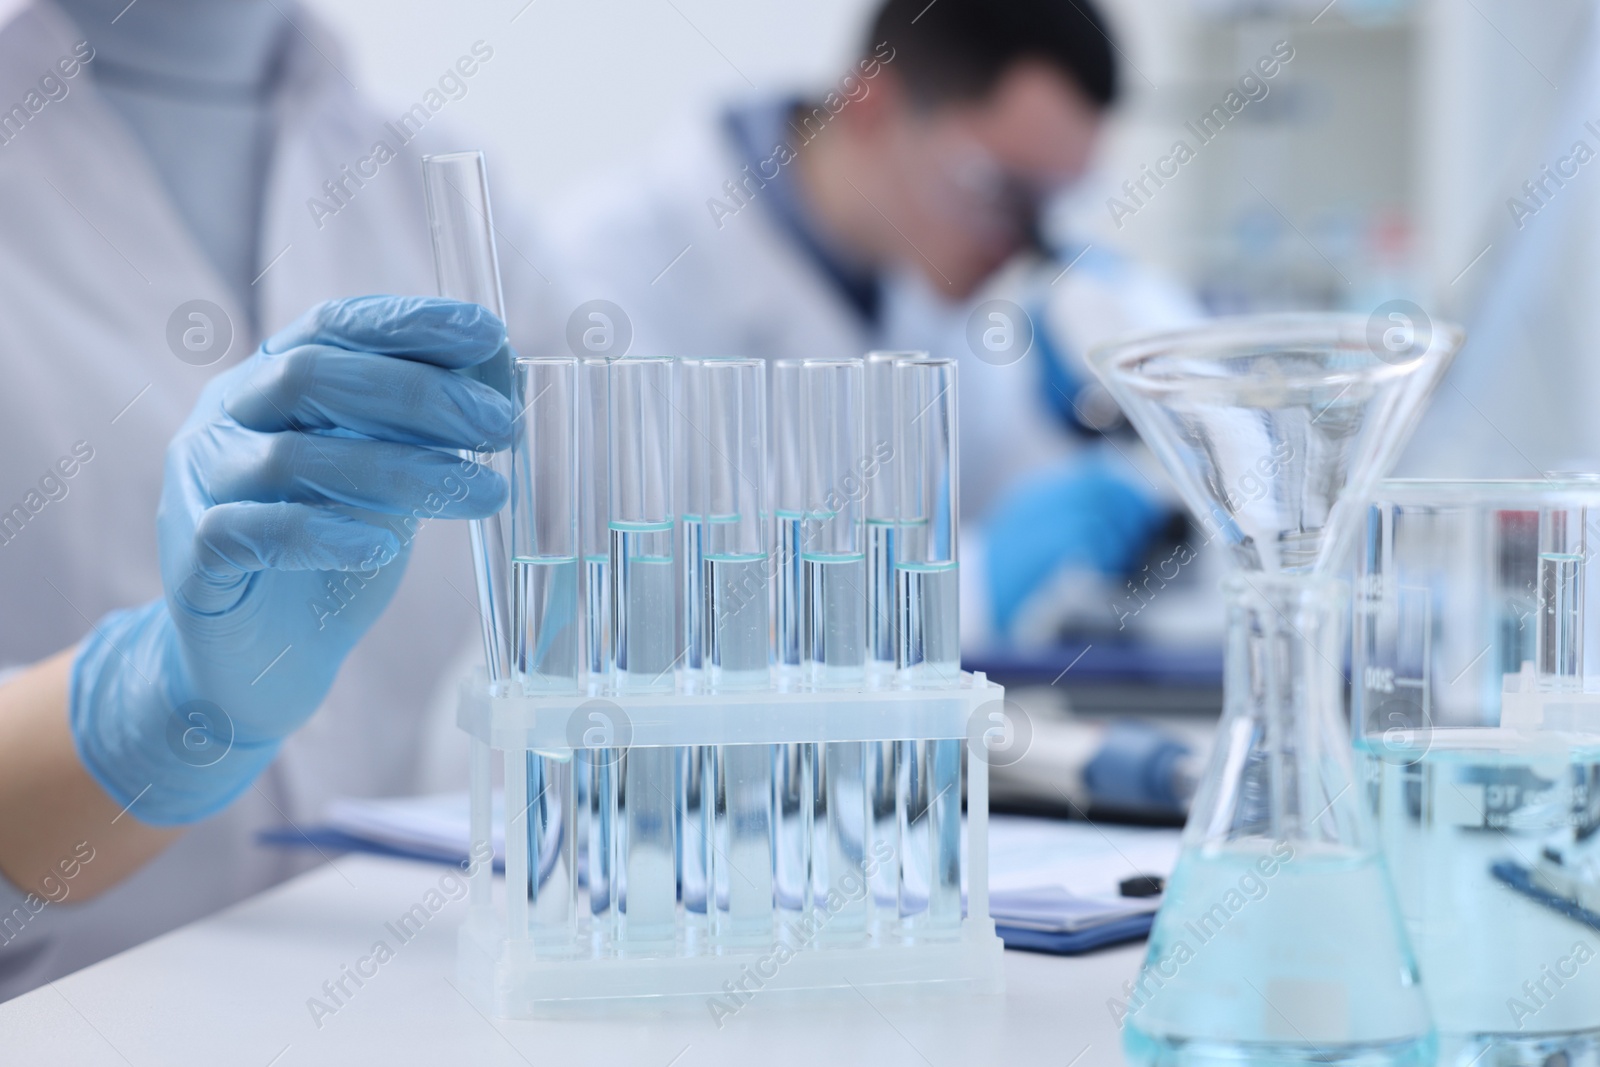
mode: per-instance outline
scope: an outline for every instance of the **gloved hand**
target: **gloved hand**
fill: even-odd
[[[71,727],[81,760],[109,795],[150,825],[183,825],[216,812],[244,790],[323,700],[344,658],[387,605],[402,576],[416,528],[427,519],[483,517],[500,509],[509,491],[501,476],[446,449],[496,450],[508,446],[513,416],[511,402],[493,388],[451,371],[509,358],[503,324],[479,306],[440,299],[375,296],[327,302],[264,343],[251,358],[213,379],[168,450],[158,525],[164,600],[100,619],[74,658],[69,699]]]
[[[1023,603],[1061,568],[1071,567],[1113,576],[1129,570],[1145,549],[1150,537],[1166,517],[1159,505],[1100,462],[1092,461],[1054,469],[1033,477],[1008,492],[994,505],[984,525],[985,568],[988,576],[992,619],[996,632],[1007,633]]]

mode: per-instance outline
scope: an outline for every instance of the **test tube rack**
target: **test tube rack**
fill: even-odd
[[[664,997],[699,997],[733,1012],[752,996],[795,990],[884,988],[965,994],[1000,992],[1002,947],[988,913],[988,779],[982,739],[969,737],[989,706],[998,710],[1004,691],[981,674],[963,673],[959,686],[943,689],[775,690],[723,695],[684,693],[542,696],[492,695],[482,676],[463,685],[457,722],[471,737],[471,797],[475,847],[505,835],[505,880],[494,880],[487,864],[474,871],[469,917],[459,934],[459,980],[479,1006],[501,1017],[531,1017],[568,1003],[655,1002]],[[814,746],[817,768],[829,743],[957,743],[965,796],[959,888],[943,921],[933,900],[899,900],[907,884],[937,882],[937,872],[908,870],[930,859],[915,846],[915,821],[962,820],[962,789],[927,798],[925,810],[907,813],[905,789],[888,788],[901,807],[897,820],[874,819],[869,800],[895,768],[887,759],[868,775],[861,825],[877,828],[852,869],[835,871],[830,884],[813,884],[810,901],[775,899],[770,922],[761,930],[720,931],[716,899],[678,899],[668,936],[630,940],[625,896],[617,909],[599,879],[580,875],[594,860],[583,856],[595,804],[593,768],[652,749],[691,754],[750,746],[777,754],[789,745]],[[576,773],[551,776],[541,797],[527,797],[530,760],[564,763]],[[504,807],[491,803],[494,762],[504,762]],[[770,833],[780,833],[779,799],[774,795]],[[835,920],[850,908],[858,919],[837,930]],[[682,839],[693,846],[697,830],[686,825]],[[678,811],[681,827],[693,813]]]

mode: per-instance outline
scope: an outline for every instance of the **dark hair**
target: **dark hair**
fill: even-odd
[[[1095,104],[1108,107],[1118,95],[1115,50],[1105,22],[1092,0],[931,0],[885,0],[873,22],[866,52],[871,53],[886,43],[893,51],[892,63],[914,98],[925,103],[976,99],[986,95],[1013,64],[1030,58],[1046,62],[1067,76]]]

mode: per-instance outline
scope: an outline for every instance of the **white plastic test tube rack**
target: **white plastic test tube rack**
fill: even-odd
[[[698,996],[731,1012],[754,995],[786,990],[885,987],[968,994],[1000,991],[1002,947],[988,914],[986,730],[1004,695],[982,675],[960,672],[955,656],[955,367],[911,353],[868,362],[826,359],[781,368],[773,383],[760,360],[622,360],[606,366],[558,360],[520,360],[515,384],[521,398],[511,505],[512,549],[518,561],[596,559],[608,527],[609,558],[515,588],[516,684],[494,687],[481,675],[463,685],[458,723],[471,737],[472,844],[504,839],[505,881],[480,864],[460,942],[460,980],[479,1004],[503,1017],[531,1016],[574,1003]],[[866,581],[868,555],[894,575]],[[895,533],[868,537],[867,517]],[[504,776],[504,806],[494,803],[494,781]]]

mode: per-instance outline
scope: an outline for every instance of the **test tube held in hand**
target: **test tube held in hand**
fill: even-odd
[[[423,173],[439,296],[480,304],[504,322],[504,308],[483,152],[474,151],[423,156]],[[496,515],[473,521],[470,526],[486,669],[492,689],[506,693],[513,674],[511,627],[511,568],[509,507]],[[508,398],[512,397],[510,346],[484,363],[460,372],[492,386]],[[509,481],[511,474],[509,453],[486,450],[462,454],[489,466]]]

